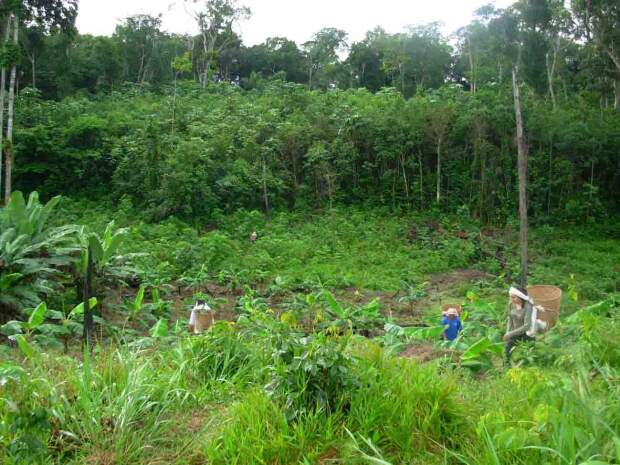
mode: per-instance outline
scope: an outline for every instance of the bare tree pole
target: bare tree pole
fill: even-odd
[[[6,81],[6,69],[3,64],[0,74],[0,187],[2,179],[3,159],[3,148],[4,126],[4,108]],[[8,43],[10,35],[10,31],[12,20],[12,15],[9,15],[7,19],[6,29],[5,33],[4,44]]]
[[[552,102],[552,106],[554,111],[556,110],[556,98],[554,88],[554,81],[557,59],[558,53],[560,46],[560,42],[561,38],[559,33],[553,45],[553,53],[547,52],[546,57],[546,64],[549,94]]]
[[[521,109],[520,92],[518,77],[518,65],[514,64],[512,70],[512,74],[515,112],[517,135],[518,161],[519,193],[519,205],[520,237],[521,265],[520,284],[524,289],[527,287],[528,265],[528,219],[527,196],[527,171],[528,149],[525,138],[523,121]]]
[[[265,212],[268,218],[270,216],[269,203],[268,197],[267,182],[267,173],[266,158],[264,153],[261,158],[262,158],[262,181],[263,193],[263,197]]]
[[[87,347],[91,347],[92,343],[93,319],[93,313],[89,303],[92,283],[93,265],[93,261],[90,246],[88,246],[86,250],[87,258],[87,266],[84,278],[83,287],[84,322],[83,331],[83,344]]]
[[[15,95],[16,79],[17,63],[13,63],[10,76],[8,100],[7,122],[5,160],[6,167],[5,172],[5,187],[4,204],[7,205],[12,189],[12,184],[13,144],[14,101]],[[18,19],[15,13],[12,13],[13,21],[13,43],[16,47],[18,44],[18,32],[19,28]]]
[[[471,79],[470,88],[470,92],[475,95],[476,91],[476,78],[475,74],[474,61],[473,50],[471,42],[471,38],[469,35],[467,38],[468,47],[469,51],[468,56],[469,54],[470,74],[470,81]]]
[[[443,135],[439,135],[437,142],[437,162],[436,185],[436,201],[439,205],[441,198],[441,152]]]

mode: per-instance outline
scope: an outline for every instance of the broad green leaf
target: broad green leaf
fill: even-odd
[[[390,323],[386,323],[384,326],[384,330],[389,334],[395,336],[400,336],[404,335],[404,328],[401,327],[397,325]]]
[[[344,310],[341,305],[337,301],[330,292],[324,290],[323,294],[333,313],[340,318],[344,318],[346,316]]]
[[[479,340],[470,346],[461,356],[461,360],[472,359],[478,357],[482,353],[488,349],[493,344],[487,337],[483,337],[483,338]]]
[[[145,292],[145,287],[141,285],[135,297],[132,307],[132,312],[134,316],[138,314],[142,308],[142,304]]]
[[[117,254],[121,244],[124,240],[127,234],[127,230],[123,229],[117,231],[109,240],[104,243],[104,251],[102,259],[102,263],[107,263],[113,256]]]
[[[152,300],[153,304],[157,304],[161,302],[160,294],[158,289],[154,287],[151,291]]]
[[[24,276],[20,273],[11,273],[9,274],[2,274],[0,277],[0,291],[6,291],[9,289]]]
[[[24,322],[12,320],[5,324],[0,327],[0,333],[9,336],[19,334],[23,332],[23,328]]]
[[[90,234],[88,237],[88,245],[92,254],[92,259],[94,264],[101,263],[104,253],[104,251],[101,242],[95,234]],[[85,266],[87,264],[84,264],[84,269],[86,269]],[[83,254],[86,256],[86,253]]]
[[[443,326],[438,326],[434,327],[412,327],[404,328],[404,335],[411,338],[421,340],[428,340],[437,339],[444,331]]]
[[[474,291],[468,290],[466,294],[467,299],[474,303],[478,300],[478,296],[473,292]]]
[[[28,343],[26,339],[22,334],[18,334],[10,337],[10,339],[16,341],[20,350],[27,358],[31,358],[34,354],[34,348]]]
[[[83,302],[82,302],[72,309],[69,315],[70,318],[74,316],[84,314],[84,306]],[[89,299],[89,309],[90,309],[94,308],[97,304],[97,297],[93,297]]]
[[[3,363],[0,367],[0,387],[4,386],[10,381],[14,381],[18,382],[25,373],[24,369],[21,367],[10,362],[8,363]]]
[[[151,328],[150,333],[151,337],[157,338],[161,338],[169,336],[168,335],[168,327],[167,320],[165,319],[159,319],[157,323]]]
[[[27,324],[29,329],[35,329],[42,324],[45,319],[46,314],[47,310],[47,306],[45,302],[41,302],[34,310],[31,314],[28,320]]]

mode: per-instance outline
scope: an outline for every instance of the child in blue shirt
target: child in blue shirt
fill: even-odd
[[[449,308],[444,314],[441,323],[445,328],[443,334],[443,338],[452,341],[456,339],[460,330],[462,329],[462,325],[459,316],[458,311],[454,308]]]

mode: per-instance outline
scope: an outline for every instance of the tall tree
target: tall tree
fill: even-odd
[[[303,44],[306,55],[308,67],[308,87],[312,89],[320,78],[319,73],[330,65],[335,64],[338,60],[338,53],[346,47],[347,34],[343,31],[335,28],[324,28],[315,34],[311,40]],[[322,82],[323,87],[327,87],[330,83]]]
[[[124,77],[126,81],[142,84],[151,80],[155,72],[155,59],[160,41],[163,35],[161,28],[161,16],[155,17],[148,15],[136,15],[125,19],[123,23],[116,27],[113,39],[118,43],[124,72]]]
[[[202,9],[197,11],[194,16],[200,31],[202,46],[202,52],[203,70],[199,77],[204,88],[209,81],[212,65],[218,57],[218,56],[236,36],[233,31],[233,25],[239,21],[248,18],[251,13],[250,9],[244,6],[240,6],[238,0],[205,0],[202,2],[199,0],[193,0],[194,3],[202,3]]]
[[[527,189],[527,175],[528,149],[525,137],[520,95],[520,84],[518,78],[518,64],[515,64],[512,70],[514,105],[516,125],[516,135],[518,154],[519,206],[520,233],[521,265],[520,281],[521,287],[525,289],[527,287],[528,275],[528,214]]]
[[[579,23],[578,35],[588,41],[593,41],[603,54],[607,56],[615,68],[614,79],[614,85],[616,108],[620,112],[620,3],[616,0],[572,0],[571,5],[574,13]]]
[[[449,103],[431,103],[428,113],[428,127],[430,134],[434,140],[436,148],[436,202],[439,204],[441,200],[441,187],[442,165],[442,155],[446,134],[452,119],[453,109],[452,105]]]
[[[38,58],[42,51],[44,44],[44,31],[39,27],[27,27],[22,36],[22,47],[30,63],[31,69],[29,86],[36,88],[36,67]]]
[[[6,23],[5,37],[2,53],[1,74],[6,78],[6,71],[10,69],[7,110],[6,133],[0,149],[4,151],[5,168],[4,172],[5,188],[4,203],[8,203],[12,187],[13,149],[14,104],[16,85],[17,67],[19,63],[19,29],[25,25],[36,25],[46,31],[56,28],[67,29],[74,24],[77,13],[77,0],[4,0],[0,6],[0,24]],[[4,87],[6,83],[2,82],[2,92],[0,92],[0,106],[4,106]],[[3,119],[0,123],[0,133],[5,128]]]

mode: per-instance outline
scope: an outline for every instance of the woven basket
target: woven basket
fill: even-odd
[[[539,312],[538,318],[547,322],[549,328],[553,327],[558,320],[562,297],[562,291],[559,287],[547,285],[537,285],[533,286],[529,286],[527,289],[529,297],[534,301],[534,304],[544,308],[544,312]]]
[[[211,311],[207,313],[198,313],[197,315],[195,328],[195,332],[199,333],[207,330],[213,325],[214,321],[214,313]]]
[[[441,314],[442,314],[448,310],[450,308],[454,308],[457,310],[459,317],[461,314],[462,310],[462,306],[459,304],[445,304],[441,306]]]

